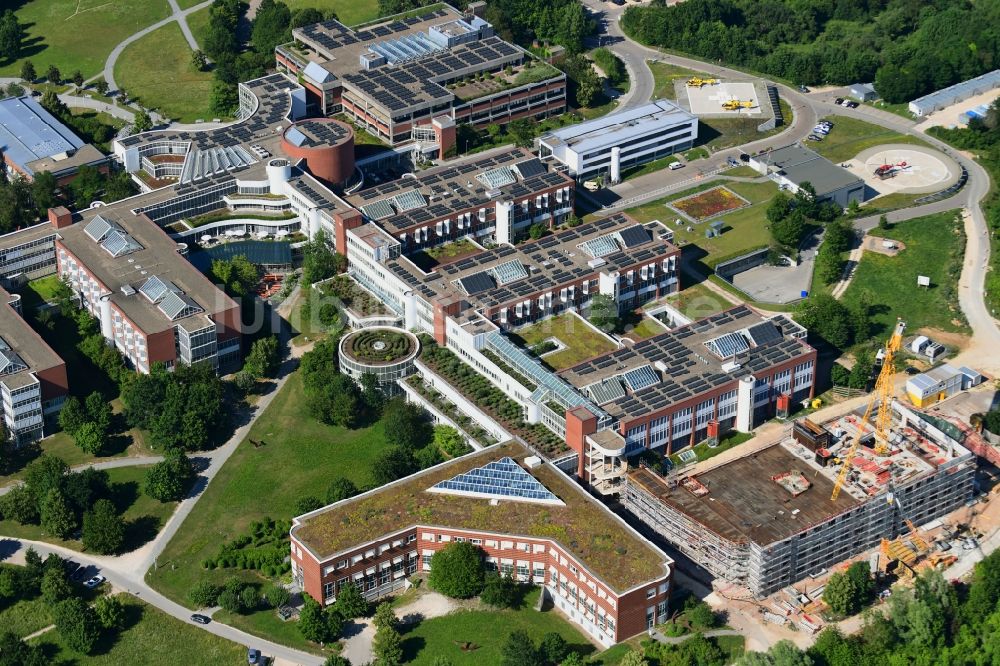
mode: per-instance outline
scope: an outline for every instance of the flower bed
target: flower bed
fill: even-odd
[[[720,186],[671,202],[670,206],[683,213],[696,221],[702,221],[715,216],[743,208],[750,205],[750,203],[728,188]]]

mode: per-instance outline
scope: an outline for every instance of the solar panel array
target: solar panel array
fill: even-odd
[[[430,488],[431,491],[474,495],[486,498],[510,499],[562,504],[561,500],[508,456],[460,474],[450,479],[439,482]]]
[[[706,344],[716,355],[723,359],[728,359],[745,352],[749,351],[750,347],[748,342],[744,336],[738,332],[732,332],[709,341]]]
[[[371,220],[381,220],[395,215],[395,211],[387,199],[360,207],[365,217]]]
[[[782,338],[781,332],[770,320],[750,327],[746,330],[755,346],[761,346]]]
[[[619,417],[638,418],[654,413],[664,413],[677,403],[689,400],[728,384],[748,374],[760,374],[777,365],[805,357],[811,352],[796,339],[782,337],[755,348],[736,370],[722,371],[720,361],[710,362],[711,356],[704,354],[704,343],[759,323],[761,317],[743,304],[689,325],[649,338],[573,367],[566,375],[571,383],[590,387],[604,380],[616,380],[622,377],[620,368],[631,368],[659,362],[665,366],[661,381],[602,405],[612,414]]]
[[[644,365],[628,371],[622,375],[623,379],[632,391],[635,392],[657,383],[661,380],[658,375],[651,365]]]
[[[636,225],[621,230],[617,233],[622,244],[627,250],[649,242],[653,237],[647,229],[640,225]]]
[[[475,273],[460,279],[459,282],[461,286],[469,296],[491,290],[495,285],[494,280],[489,273],[485,272]]]
[[[516,164],[512,167],[515,168],[522,178],[527,178],[545,173],[546,169],[540,160],[536,158],[533,158]]]
[[[292,130],[297,130],[304,138],[304,142],[296,145],[317,146],[330,146],[339,144],[351,134],[350,130],[342,124],[335,122],[326,122],[314,119],[308,119],[297,122],[294,127],[290,128],[286,136],[291,134]]]
[[[409,30],[412,26],[420,22],[453,15],[445,9],[438,9],[428,13],[403,19],[395,20],[387,24],[362,29],[356,32],[345,26],[337,20],[331,20],[306,26],[299,29],[306,40],[314,43],[323,49],[330,52],[343,47],[384,38],[394,34]]]

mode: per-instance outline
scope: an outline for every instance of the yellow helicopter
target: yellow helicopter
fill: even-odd
[[[690,87],[695,87],[700,88],[707,85],[715,85],[719,83],[719,79],[710,78],[704,79],[696,76],[687,80],[686,85]]]
[[[754,108],[755,106],[754,102],[751,99],[746,101],[735,99],[722,102],[722,109],[729,111]]]

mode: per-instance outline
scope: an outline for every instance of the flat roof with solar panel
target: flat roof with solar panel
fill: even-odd
[[[769,319],[743,304],[706,318],[630,345],[562,371],[559,375],[571,385],[588,393],[611,417],[625,420],[641,418],[725,385],[735,386],[736,380],[796,359],[806,359],[816,352],[804,342],[800,326],[781,316]]]

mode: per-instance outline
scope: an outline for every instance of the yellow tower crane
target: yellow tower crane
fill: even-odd
[[[889,449],[889,444],[891,417],[892,390],[893,358],[901,346],[905,322],[898,320],[895,329],[880,354],[883,361],[864,415],[858,426],[858,431],[846,455],[842,456],[842,464],[832,492],[831,501],[836,500],[845,481],[864,434],[864,428],[870,421],[873,410],[878,406],[875,424],[875,451],[877,455],[884,455]]]

